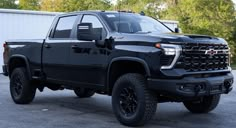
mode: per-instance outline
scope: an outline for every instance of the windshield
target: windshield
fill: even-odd
[[[102,17],[105,19],[109,26],[112,30],[113,31],[124,33],[153,33],[151,32],[160,33],[168,33],[172,32],[171,30],[158,21],[150,17],[144,16],[138,14],[128,13],[122,13],[122,11],[119,15],[119,13],[102,13]],[[119,17],[120,14],[120,18]],[[118,20],[120,19],[120,21]]]

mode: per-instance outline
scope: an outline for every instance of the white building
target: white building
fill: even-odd
[[[55,16],[61,13],[52,12],[32,11],[21,10],[5,9],[0,9],[0,68],[3,63],[3,45],[4,41],[11,39],[41,39],[45,38],[49,28]],[[170,21],[164,20],[166,21],[161,21],[164,23],[173,30],[177,27],[178,22],[176,21]],[[0,74],[2,70],[0,69]]]
[[[0,58],[0,65],[4,64],[3,63],[3,45],[4,41],[8,40],[9,39],[41,39],[45,38],[49,28],[54,18],[58,13],[45,12],[33,11],[18,10],[6,9],[0,9]],[[2,70],[0,68],[0,74]]]

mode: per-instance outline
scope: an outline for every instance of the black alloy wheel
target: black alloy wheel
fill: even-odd
[[[18,67],[20,68],[15,68],[12,73],[10,79],[10,90],[11,96],[13,100],[16,104],[28,104],[32,102],[34,98],[36,93],[36,89],[37,89],[32,83],[29,79],[26,68],[22,67]]]
[[[121,91],[120,96],[120,106],[123,114],[127,116],[127,117],[131,116],[136,112],[138,104],[137,98],[137,94],[135,92],[133,88],[129,87],[125,88]]]

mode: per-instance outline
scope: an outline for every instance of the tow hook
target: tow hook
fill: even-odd
[[[195,93],[195,95],[196,97],[199,93],[201,89],[201,85],[196,85],[194,89]]]

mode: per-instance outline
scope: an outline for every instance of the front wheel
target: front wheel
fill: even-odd
[[[188,101],[184,102],[185,107],[191,112],[194,113],[207,113],[215,109],[217,106],[220,100],[220,95],[213,95],[211,96],[207,96],[197,99],[199,100],[192,101]]]
[[[141,75],[140,74],[136,74],[130,73],[132,74],[126,74],[122,76],[117,80],[113,89],[112,96],[112,105],[114,113],[119,121],[123,124],[129,126],[139,126],[143,125],[152,118],[156,111],[157,105],[157,97],[155,93],[150,90],[148,90],[146,86],[146,82],[145,78]]]

